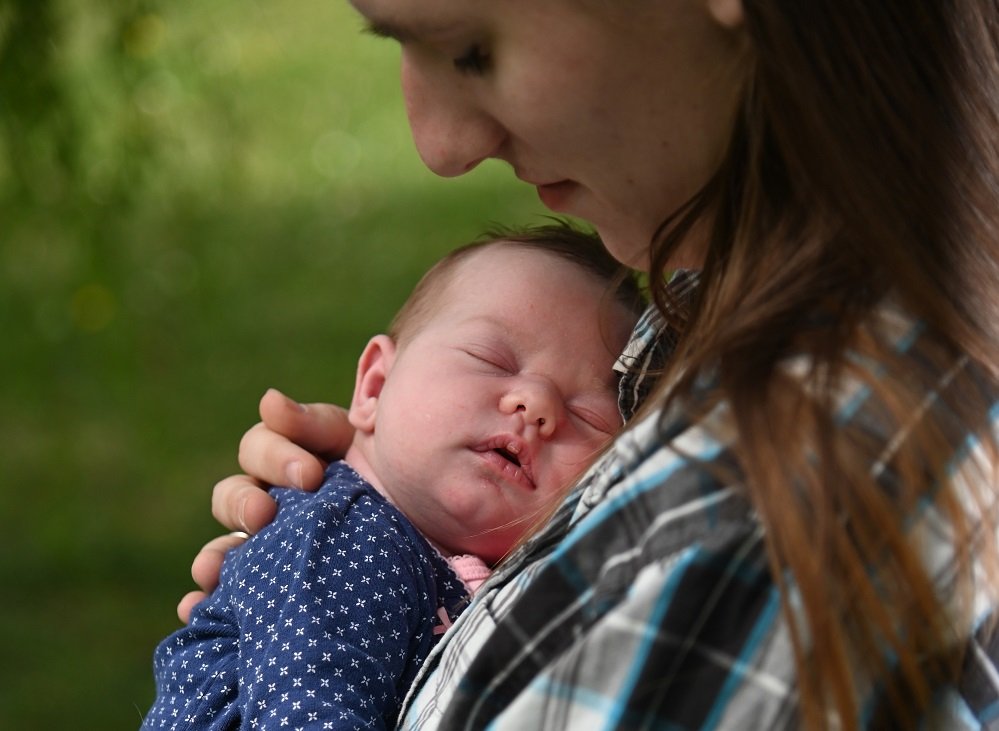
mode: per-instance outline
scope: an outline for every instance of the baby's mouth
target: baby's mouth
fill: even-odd
[[[495,436],[475,450],[490,455],[489,461],[507,478],[526,485],[532,489],[536,489],[538,485],[534,482],[533,465],[533,455],[528,444],[518,437],[510,434]]]
[[[492,451],[498,454],[518,467],[521,467],[521,463],[516,453],[506,448],[497,448]]]

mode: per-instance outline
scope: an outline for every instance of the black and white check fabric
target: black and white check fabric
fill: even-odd
[[[705,465],[723,460],[738,475],[729,447],[730,431],[723,402],[707,418],[688,424],[681,415],[653,413],[623,433],[566,499],[547,526],[498,569],[428,659],[406,701],[399,725],[404,729],[666,729],[676,731],[699,729],[779,729],[799,727],[793,653],[777,590],[766,563],[763,529],[737,482],[721,483]],[[959,686],[940,689],[933,728],[999,730],[999,638],[987,630],[993,595],[982,581],[976,596],[976,624],[965,631],[968,648],[964,679]],[[673,340],[652,312],[641,320],[625,356],[630,375],[622,380],[622,411],[629,416],[644,397],[648,378],[662,366]],[[929,496],[909,523],[943,595],[947,596],[951,565],[946,522]],[[897,308],[887,304],[879,316],[885,337],[908,367],[925,370],[924,347],[931,335]],[[868,388],[845,382],[837,416],[840,427],[862,426],[881,411]],[[973,432],[958,440],[950,467],[963,480],[995,480],[995,464],[981,471],[982,452]],[[968,373],[968,359],[958,358],[930,380],[924,405],[933,409],[934,393],[958,373]],[[999,432],[999,385],[978,373],[982,403],[989,405],[994,439]],[[876,714],[874,689],[860,687],[868,702],[864,725]],[[882,434],[886,452],[899,435]],[[689,287],[692,280],[680,276],[675,286]]]

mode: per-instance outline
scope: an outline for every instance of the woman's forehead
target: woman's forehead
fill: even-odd
[[[522,27],[528,22],[524,14],[529,10],[533,15],[542,10],[549,19],[555,13],[574,13],[582,9],[576,5],[582,0],[349,0],[352,6],[367,19],[371,28],[376,34],[402,41],[425,40],[448,36],[481,22],[500,22],[507,30]]]

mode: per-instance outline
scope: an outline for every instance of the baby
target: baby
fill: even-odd
[[[389,334],[373,336],[360,356],[349,414],[356,433],[344,460],[329,465],[326,482],[316,493],[275,489],[280,506],[276,521],[226,557],[218,589],[192,612],[192,622],[163,641],[154,653],[158,696],[142,728],[392,728],[405,693],[436,639],[456,617],[491,566],[552,509],[565,488],[586,468],[621,425],[613,364],[642,308],[634,280],[617,276],[620,268],[594,237],[560,224],[517,232],[507,231],[450,253],[425,275],[392,323]]]

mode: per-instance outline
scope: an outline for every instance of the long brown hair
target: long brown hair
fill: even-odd
[[[996,602],[998,582],[996,443],[987,418],[999,366],[999,8],[993,0],[808,0],[744,0],[748,46],[744,96],[726,158],[714,177],[688,205],[664,224],[653,247],[652,272],[660,272],[689,235],[709,231],[701,291],[683,337],[665,397],[698,414],[725,400],[737,438],[734,450],[750,500],[765,529],[768,554],[793,642],[802,720],[808,728],[858,728],[869,711],[859,706],[873,687],[881,701],[870,723],[911,728],[940,685],[960,674],[960,637],[966,637],[972,589]],[[908,528],[921,502],[929,499],[947,520],[957,565],[952,596],[942,597]],[[892,350],[881,313],[887,301],[918,317],[927,327],[918,364]],[[837,398],[848,381],[870,389],[878,423],[877,434],[837,420]],[[977,475],[954,476],[947,471],[969,432],[978,434],[990,457]],[[718,384],[708,402],[689,398],[708,368]],[[664,285],[652,276],[653,298],[669,317]],[[799,355],[807,368],[795,371],[788,363]],[[975,564],[989,577],[984,586],[974,574]]]

